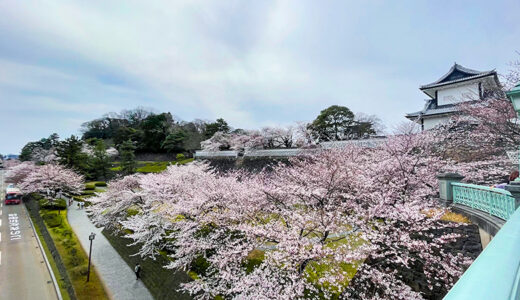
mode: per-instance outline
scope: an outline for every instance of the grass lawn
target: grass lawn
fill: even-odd
[[[138,162],[138,166],[141,166],[135,170],[139,173],[158,173],[164,171],[170,165],[176,165],[174,164],[182,165],[193,161],[195,159],[191,158],[187,158],[189,159],[185,159],[177,161],[172,161],[150,162]]]
[[[165,255],[158,255],[155,260],[149,258],[144,260],[139,256],[133,255],[139,251],[139,245],[128,245],[133,242],[132,240],[110,232],[103,230],[103,234],[127,264],[133,269],[136,263],[140,263],[142,270],[141,279],[155,299],[160,300],[165,299],[186,300],[193,299],[190,295],[182,293],[178,291],[181,283],[190,281],[190,277],[185,272],[166,269],[163,267],[170,262]]]
[[[61,211],[61,215],[57,210],[47,210],[43,209],[39,211],[43,219],[66,268],[74,289],[77,299],[108,299],[102,283],[96,273],[95,268],[91,266],[90,281],[86,284],[86,279],[88,263],[88,256],[83,250],[78,239],[72,230],[67,220],[66,210]]]
[[[164,171],[170,165],[178,164],[181,165],[191,162],[195,159],[191,158],[184,159],[177,161],[157,161],[159,162],[151,161],[136,161],[136,173],[158,173]],[[116,172],[122,171],[121,170],[120,162],[113,162],[113,166],[109,169]]]

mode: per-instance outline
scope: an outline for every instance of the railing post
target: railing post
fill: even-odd
[[[513,181],[506,185],[505,189],[511,193],[511,194],[515,199],[515,211],[520,205],[520,181]]]
[[[459,182],[465,177],[457,173],[442,173],[437,175],[439,182],[439,190],[440,204],[445,207],[450,206],[453,202],[453,187],[451,183],[455,182]]]

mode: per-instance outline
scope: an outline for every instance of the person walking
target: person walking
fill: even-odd
[[[139,263],[137,263],[134,269],[135,274],[136,276],[136,280],[140,279],[140,277],[141,267]]]

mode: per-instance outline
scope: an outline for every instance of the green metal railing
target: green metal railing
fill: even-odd
[[[516,210],[514,197],[512,196],[510,192],[503,189],[493,188],[471,184],[457,183],[450,183],[453,187],[453,203],[461,204],[466,206],[486,212],[501,219],[508,220],[515,211]]]
[[[516,300],[520,299],[520,233],[520,209],[514,213],[473,263],[456,283],[445,297],[444,300],[460,300],[464,299],[473,300]]]

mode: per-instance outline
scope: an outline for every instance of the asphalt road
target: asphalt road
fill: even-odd
[[[0,213],[0,298],[7,300],[58,299],[52,280],[39,247],[30,223],[28,214],[23,204],[6,206],[4,203],[5,195],[5,188],[4,177],[5,171],[0,170],[0,197],[1,195]]]

